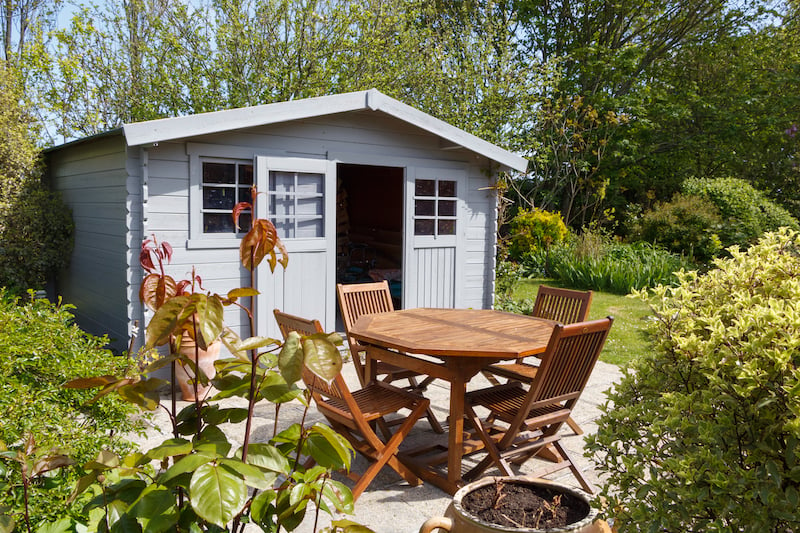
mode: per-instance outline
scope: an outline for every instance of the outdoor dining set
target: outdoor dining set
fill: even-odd
[[[349,350],[361,388],[351,389],[340,374],[329,384],[305,368],[303,378],[321,415],[370,462],[365,472],[349,474],[356,481],[352,496],[357,499],[384,466],[389,466],[412,486],[427,481],[452,494],[493,467],[503,475],[514,475],[512,464],[520,465],[533,457],[545,460],[544,466],[530,475],[540,477],[568,468],[586,492],[593,489],[559,441],[567,426],[577,434],[583,431],[570,417],[602,350],[614,318],[587,321],[593,293],[540,286],[531,316],[484,309],[394,309],[387,282],[340,285],[336,287]],[[284,337],[294,330],[304,336],[324,331],[320,323],[312,318],[298,317],[277,310],[273,312]],[[426,388],[436,379],[449,383],[449,409],[446,421],[437,419],[425,394]],[[401,446],[420,419],[426,419],[436,436],[413,446]],[[467,384],[480,373],[490,386],[468,391]],[[464,457],[474,458],[465,472]]]

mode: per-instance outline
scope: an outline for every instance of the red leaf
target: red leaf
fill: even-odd
[[[238,221],[240,216],[242,212],[248,210],[253,211],[251,203],[246,202],[240,202],[234,207],[232,215],[234,224],[238,231],[239,228]]]

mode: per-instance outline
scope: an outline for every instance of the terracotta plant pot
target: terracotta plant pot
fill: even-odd
[[[196,362],[198,366],[208,379],[214,378],[216,372],[214,363],[219,357],[221,342],[218,340],[210,344],[206,350],[199,350],[197,353],[197,358]],[[176,367],[176,379],[180,387],[183,401],[195,401],[195,391],[193,381],[194,377],[194,373],[192,369],[179,363]],[[188,334],[184,333],[181,341],[180,350],[181,354],[195,360],[195,342]],[[205,397],[211,388],[211,384],[198,383],[197,390],[198,395],[201,399]]]
[[[420,529],[420,533],[430,533],[438,529],[452,533],[475,533],[502,532],[525,533],[603,533],[610,532],[608,526],[604,521],[596,520],[597,511],[591,508],[588,497],[581,491],[542,479],[533,479],[521,477],[487,477],[466,485],[456,492],[451,503],[445,512],[445,516],[432,518],[426,521]],[[487,485],[494,484],[499,481],[508,484],[521,484],[534,487],[545,487],[551,490],[571,495],[585,502],[588,507],[588,514],[581,520],[563,527],[545,529],[504,526],[482,520],[465,510],[462,501],[467,494]]]

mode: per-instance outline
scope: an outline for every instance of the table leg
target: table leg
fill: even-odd
[[[461,479],[461,469],[463,452],[464,408],[466,389],[466,380],[462,374],[455,372],[451,382],[449,431],[448,438],[448,465],[447,470],[448,482],[453,486],[459,486]]]

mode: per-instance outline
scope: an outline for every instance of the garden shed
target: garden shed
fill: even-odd
[[[289,253],[289,266],[270,275],[268,266],[261,268],[255,283],[261,294],[257,311],[258,334],[274,336],[278,333],[272,318],[272,308],[319,319],[329,332],[337,327],[336,283],[388,279],[399,307],[490,307],[493,301],[497,204],[495,181],[499,172],[526,169],[527,160],[374,90],[364,91],[128,124],[116,130],[61,145],[47,151],[48,179],[72,210],[75,227],[75,245],[69,269],[58,278],[57,292],[75,306],[78,323],[92,333],[108,333],[119,350],[127,348],[132,323],[147,320],[137,297],[142,273],[138,260],[142,239],[153,236],[172,245],[175,254],[167,271],[177,279],[190,278],[193,265],[207,290],[222,293],[248,283],[249,275],[238,263],[239,238],[230,217],[234,204],[247,199],[252,184],[258,188],[257,215],[273,220]],[[243,323],[245,316],[230,309],[225,319],[236,328]]]

